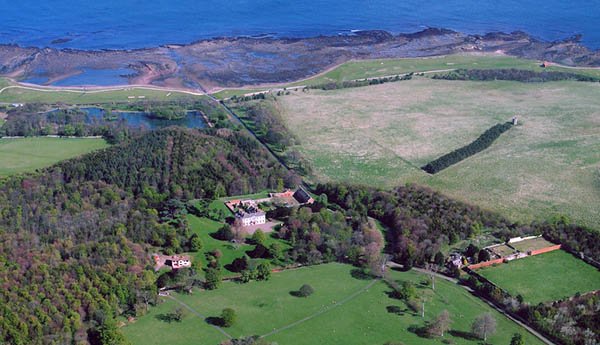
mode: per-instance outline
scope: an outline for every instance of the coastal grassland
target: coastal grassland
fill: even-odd
[[[314,179],[318,182],[331,181],[354,182],[386,188],[407,183],[427,185],[448,195],[501,213],[514,220],[530,221],[564,214],[583,224],[600,228],[600,215],[595,208],[600,202],[600,187],[597,168],[600,161],[600,84],[570,81],[545,83],[446,81],[417,77],[412,80],[365,87],[327,91],[317,90],[294,93],[277,99],[287,126],[302,142],[297,148],[314,166]],[[489,148],[434,175],[425,174],[419,167],[440,156],[471,142],[493,125],[510,120],[516,114],[520,123],[505,133]]]
[[[291,83],[283,84],[276,88],[281,88],[295,86],[317,85],[326,83],[348,81],[357,79],[378,77],[415,72],[422,72],[452,69],[521,69],[537,71],[558,71],[574,73],[596,77],[600,77],[600,69],[584,68],[571,68],[551,66],[545,69],[540,66],[540,61],[535,60],[518,58],[496,53],[465,53],[440,56],[414,58],[380,59],[353,61],[347,62],[317,76]],[[226,89],[212,95],[222,100],[234,96],[239,96],[258,91],[271,89],[274,87],[263,87],[265,88],[242,89]]]
[[[225,224],[220,223],[207,218],[202,218],[189,214],[187,217],[190,227],[190,233],[197,234],[202,241],[204,247],[199,252],[191,253],[193,260],[200,260],[203,268],[207,267],[208,261],[205,254],[215,249],[221,250],[222,256],[219,260],[220,264],[224,266],[232,263],[234,259],[241,258],[249,251],[254,250],[254,245],[241,244],[237,246],[230,242],[217,239],[210,235],[214,233]],[[278,240],[286,250],[290,246],[281,240],[274,238],[272,234],[267,234],[267,240],[265,244],[267,247]],[[228,270],[223,267],[222,270],[223,277],[232,277],[240,274]],[[258,259],[260,260],[271,261],[268,259]],[[226,215],[230,215],[228,209]]]
[[[107,89],[96,88],[87,90],[87,92],[79,92],[84,89],[72,88],[78,92],[62,91],[58,89],[44,88],[40,87],[28,88],[13,87],[15,88],[5,88],[0,93],[0,103],[30,103],[34,102],[47,103],[60,103],[78,105],[106,103],[121,102],[154,101],[170,101],[193,98],[204,97],[175,91],[148,89],[133,87],[126,87],[118,89],[107,88]],[[131,96],[136,97],[132,99],[127,98]],[[0,90],[4,87],[0,85]],[[10,84],[15,86],[18,84]]]
[[[221,288],[211,291],[198,291],[191,295],[174,295],[180,300],[207,317],[218,317],[222,309],[228,307],[234,308],[239,316],[237,324],[226,330],[233,336],[264,335],[272,331],[286,326],[333,305],[367,286],[370,280],[353,278],[353,266],[332,263],[276,273],[267,281],[240,284],[233,282],[224,282]],[[407,329],[413,325],[424,326],[420,313],[409,311],[403,301],[389,297],[390,288],[382,281],[377,281],[374,285],[340,305],[304,322],[264,338],[282,344],[298,344],[301,338],[301,343],[320,344],[380,344],[388,340],[401,341],[407,344],[440,344],[440,338],[429,339],[420,337]],[[542,344],[538,340],[459,286],[443,280],[436,281],[436,293],[419,283],[428,277],[422,273],[390,271],[390,279],[411,281],[416,284],[418,293],[426,298],[425,320],[429,320],[446,308],[451,313],[453,331],[444,335],[455,344],[478,344],[479,340],[467,338],[473,320],[481,314],[491,311],[498,322],[497,333],[487,340],[492,344],[508,344],[513,333],[522,332],[527,344]],[[213,330],[208,330],[206,322],[188,312],[188,317],[181,323],[168,323],[159,320],[158,315],[169,312],[179,305],[175,301],[167,300],[134,323],[123,327],[124,333],[133,344],[189,344],[191,339],[198,344],[215,344],[226,339]],[[304,284],[310,284],[314,289],[314,294],[306,298],[297,297],[290,293],[296,291]],[[387,312],[397,306],[400,313]]]
[[[600,272],[594,267],[562,250],[558,250],[511,261],[505,264],[501,264],[480,269],[477,272],[507,291],[513,296],[522,295],[525,301],[532,305],[536,305],[541,302],[552,301],[572,296],[578,293],[585,293],[600,289]]]
[[[0,139],[0,176],[6,176],[42,168],[47,167],[59,161],[78,156],[89,152],[107,147],[108,143],[104,139],[64,138],[32,137],[27,138],[9,139]]]

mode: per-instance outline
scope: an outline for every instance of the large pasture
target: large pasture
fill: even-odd
[[[0,177],[47,167],[62,160],[75,157],[89,152],[95,150],[107,147],[108,145],[104,139],[64,138],[32,137],[30,138],[6,139],[0,139]]]
[[[527,303],[535,305],[541,302],[553,301],[572,296],[578,293],[586,293],[600,289],[600,272],[594,267],[562,250],[557,250],[546,253],[515,260],[506,263],[479,269],[477,272],[507,291],[513,296],[521,295]]]
[[[174,295],[180,300],[205,317],[218,317],[224,307],[233,307],[238,313],[238,324],[225,330],[234,337],[254,335],[265,335],[289,325],[290,327],[269,335],[264,339],[281,344],[342,344],[346,345],[381,344],[387,341],[401,341],[407,344],[440,344],[441,338],[423,338],[408,330],[412,326],[422,327],[425,323],[420,314],[409,311],[403,301],[389,297],[390,288],[379,280],[363,292],[333,308],[334,304],[344,300],[369,285],[371,279],[354,278],[352,274],[353,266],[339,264],[328,264],[277,273],[268,281],[240,284],[233,282],[225,282],[220,289],[209,291],[198,291],[191,295]],[[490,310],[498,322],[498,332],[487,340],[491,344],[508,344],[514,332],[523,333],[527,344],[540,344],[542,343],[517,325],[491,309],[488,305],[470,294],[461,287],[443,280],[437,281],[435,294],[431,289],[420,284],[428,276],[414,272],[392,272],[390,278],[397,280],[408,280],[418,285],[418,293],[426,298],[425,320],[430,320],[442,310],[447,308],[453,321],[451,332],[444,335],[455,344],[479,344],[480,340],[469,338],[472,320]],[[160,317],[180,305],[176,302],[167,298],[164,303],[151,309],[149,313],[123,328],[125,336],[136,345],[169,344],[175,345],[200,344],[215,344],[227,339],[203,319],[189,312],[184,321],[167,323]],[[295,297],[292,293],[303,284],[310,284],[316,291],[308,298]],[[326,311],[298,324],[293,323],[324,310]]]
[[[511,219],[527,221],[563,214],[587,225],[600,226],[600,218],[595,206],[600,204],[600,131],[600,84],[579,82],[523,83],[506,81],[484,82],[435,80],[418,77],[411,80],[366,87],[326,91],[293,92],[289,95],[277,98],[277,105],[282,108],[288,126],[302,142],[298,149],[314,164],[316,181],[340,181],[364,183],[385,188],[407,183],[428,185],[449,195],[502,213]],[[521,123],[504,134],[488,149],[433,176],[418,169],[431,160],[471,142],[493,125],[510,120],[517,114]]]
[[[550,66],[545,69],[541,67],[541,61],[525,59],[509,56],[499,53],[464,53],[451,55],[414,58],[376,59],[353,61],[349,61],[313,77],[291,83],[275,85],[270,87],[246,89],[227,89],[214,93],[213,96],[220,99],[243,95],[255,92],[267,90],[274,88],[279,89],[284,87],[318,85],[326,83],[347,81],[365,78],[372,78],[395,75],[413,72],[426,72],[453,69],[508,69],[512,68],[539,71],[548,70],[575,73],[596,77],[600,77],[600,69],[588,68],[571,68],[556,66]]]

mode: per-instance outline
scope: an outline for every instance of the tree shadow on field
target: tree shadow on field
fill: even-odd
[[[207,317],[205,320],[208,324],[221,327],[222,325],[223,327],[223,319],[220,317]]]
[[[292,296],[297,297],[305,297],[301,295],[300,291],[296,290],[297,291],[291,291],[288,293]]]
[[[458,330],[450,330],[449,333],[450,334],[455,337],[458,337],[463,338],[467,340],[482,340],[471,332],[460,331]]]
[[[159,314],[154,317],[157,319],[157,320],[170,323],[176,320],[176,316],[172,313],[166,313],[164,314]]]
[[[363,270],[362,269],[354,268],[356,269],[352,269],[350,273],[353,278],[360,280],[370,280],[373,278]]]
[[[407,330],[410,332],[415,334],[420,337],[425,338],[431,338],[430,334],[428,332],[428,328],[429,324],[427,321],[424,326],[417,325],[413,325],[409,326]]]
[[[387,306],[386,309],[388,312],[389,313],[395,314],[401,316],[405,315],[408,311],[407,307],[406,309],[405,307],[404,309],[398,306],[394,305],[389,305],[391,306]]]

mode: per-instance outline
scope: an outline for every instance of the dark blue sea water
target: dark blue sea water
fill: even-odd
[[[262,35],[305,37],[322,34],[327,35],[343,34],[356,29],[383,29],[394,33],[419,31],[427,27],[443,27],[466,33],[484,33],[492,31],[525,31],[538,38],[551,41],[564,39],[578,33],[583,34],[583,44],[595,49],[600,47],[600,0],[547,0],[543,1],[493,0],[469,1],[465,0],[203,0],[20,0],[0,0],[0,43],[13,43],[28,46],[91,49],[139,48],[169,43],[188,43],[196,40],[221,36]],[[52,44],[53,39],[72,39],[68,42]]]

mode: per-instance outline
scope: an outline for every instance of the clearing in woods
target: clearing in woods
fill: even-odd
[[[498,323],[496,334],[487,339],[490,344],[508,344],[514,333],[522,333],[527,344],[543,344],[539,340],[471,294],[460,286],[441,279],[436,281],[435,293],[421,282],[430,279],[424,274],[412,271],[406,272],[390,271],[390,279],[405,280],[416,283],[418,294],[426,298],[425,320],[419,312],[412,312],[403,301],[392,298],[387,294],[392,290],[380,280],[361,293],[354,295],[370,283],[371,278],[363,279],[353,266],[332,263],[275,273],[270,280],[245,284],[226,282],[217,290],[196,292],[190,295],[176,294],[176,298],[207,317],[219,317],[223,308],[233,307],[238,315],[237,325],[224,329],[235,338],[251,335],[264,335],[289,325],[293,326],[267,336],[265,340],[282,344],[309,344],[344,345],[381,344],[387,341],[399,341],[409,344],[440,344],[441,338],[423,338],[408,329],[414,326],[421,327],[444,309],[448,310],[453,321],[452,330],[443,337],[458,345],[479,344],[480,340],[470,337],[471,325],[476,317],[488,311],[492,312]],[[141,317],[137,321],[122,328],[127,338],[134,344],[145,345],[162,344],[181,345],[193,343],[204,344],[216,344],[227,339],[203,320],[190,312],[182,322],[166,322],[164,316],[180,306],[177,302],[166,298],[164,303],[150,309],[149,313]],[[314,294],[306,298],[293,296],[296,291],[304,284],[310,284],[314,289]],[[326,311],[302,323],[294,323],[325,309]],[[328,308],[352,295],[355,296],[334,308]]]
[[[314,90],[299,92],[276,98],[276,106],[280,107],[289,128],[302,142],[297,148],[313,165],[315,182],[334,181],[363,183],[384,188],[409,183],[427,185],[448,195],[501,213],[516,220],[529,221],[563,214],[589,226],[600,226],[600,215],[595,208],[600,202],[600,178],[598,168],[600,158],[600,84],[583,82],[522,83],[507,81],[482,82],[435,80],[416,76],[411,80],[372,86],[328,91]],[[489,148],[434,175],[427,174],[419,168],[431,160],[471,142],[493,125],[510,120],[516,114],[520,124],[505,133]]]

